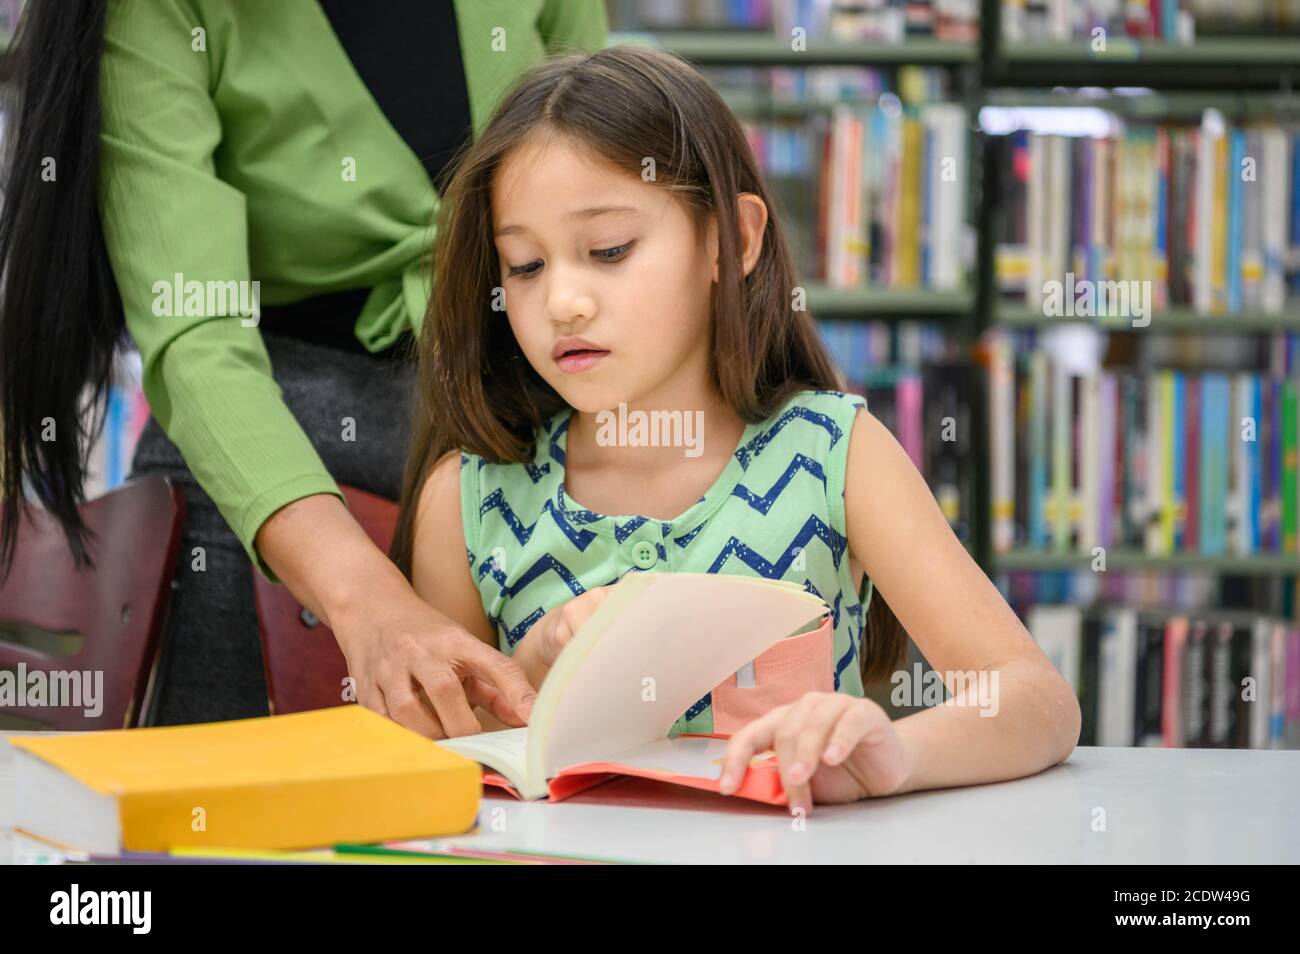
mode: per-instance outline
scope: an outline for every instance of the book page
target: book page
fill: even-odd
[[[729,740],[704,737],[680,736],[673,739],[663,739],[602,760],[622,766],[674,776],[692,776],[717,780],[720,776]],[[751,764],[776,757],[769,751],[757,753],[751,758]]]
[[[526,775],[525,764],[528,728],[524,727],[482,733],[436,741],[437,745],[470,759],[485,764],[505,777],[517,789],[521,789]]]
[[[639,591],[615,613],[601,616],[602,605],[557,660],[533,710],[528,768],[549,778],[565,766],[607,759],[637,747],[665,739],[671,726],[688,708],[742,666],[791,633],[828,611],[822,601],[797,587],[726,575],[681,573],[624,578]]]

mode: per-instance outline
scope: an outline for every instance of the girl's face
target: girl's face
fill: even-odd
[[[528,362],[574,408],[585,413],[614,408],[623,401],[632,407],[674,409],[667,396],[691,400],[709,379],[710,299],[717,244],[713,224],[700,236],[688,209],[665,188],[610,166],[559,136],[530,138],[505,159],[492,188],[492,213],[508,320]]]

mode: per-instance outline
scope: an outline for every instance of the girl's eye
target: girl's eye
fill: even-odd
[[[521,276],[528,277],[535,273],[542,266],[540,260],[535,260],[522,266],[511,266],[509,270],[509,276]]]
[[[603,261],[610,262],[620,260],[630,249],[635,242],[629,242],[612,248],[593,250],[591,255]]]

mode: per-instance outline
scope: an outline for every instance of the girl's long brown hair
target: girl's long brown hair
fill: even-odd
[[[800,389],[843,389],[841,376],[827,353],[811,314],[791,308],[796,275],[779,217],[769,214],[759,259],[748,276],[743,275],[736,195],[751,192],[775,208],[739,123],[708,82],[678,57],[643,46],[625,45],[547,60],[527,73],[506,96],[480,137],[464,151],[444,192],[437,232],[432,296],[418,336],[418,393],[392,558],[410,576],[416,505],[429,468],[448,451],[459,449],[499,462],[531,461],[536,428],[568,405],[525,360],[503,314],[492,307],[501,272],[493,239],[491,191],[495,175],[511,152],[536,131],[562,136],[638,177],[653,159],[654,182],[673,191],[695,214],[697,223],[716,217],[720,276],[714,288],[712,371],[720,394],[747,424],[764,420]],[[905,634],[877,591],[871,599],[862,655],[864,683],[886,678],[905,658]]]

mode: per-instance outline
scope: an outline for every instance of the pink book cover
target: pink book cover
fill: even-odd
[[[896,397],[898,408],[898,422],[900,442],[918,471],[924,474],[922,425],[923,421],[923,399],[922,380],[919,374],[908,373],[900,376],[896,384]]]
[[[1300,726],[1300,624],[1291,629],[1288,640],[1287,651],[1286,678],[1286,725],[1288,737],[1293,727]]]
[[[1180,684],[1183,652],[1188,630],[1188,618],[1179,616],[1171,618],[1166,626],[1164,657],[1161,718],[1163,745],[1167,747],[1180,747],[1182,739]]]
[[[550,780],[548,802],[559,802],[619,776],[634,776],[719,793],[719,780],[718,776],[689,775],[639,766],[631,766],[612,761],[599,761],[569,767],[561,771]],[[767,751],[754,756],[739,789],[732,793],[732,797],[739,797],[777,806],[784,806],[789,802],[781,784],[775,752]],[[501,788],[518,799],[519,793],[502,775],[485,769],[482,783]],[[682,733],[678,739],[703,738],[725,740],[730,737],[724,735]],[[722,767],[720,757],[716,762],[719,775]]]
[[[671,740],[661,739],[600,760],[568,765],[549,779],[546,801],[558,802],[619,776],[633,776],[717,793],[728,740],[745,725],[777,706],[793,702],[809,691],[834,692],[834,634],[832,617],[827,613],[816,628],[786,637],[759,654],[746,669],[743,680],[734,672],[710,691],[713,733],[681,733]],[[745,776],[732,796],[776,806],[788,805],[774,752],[766,751],[752,756]],[[497,787],[518,798],[519,792],[503,774],[485,766],[482,777],[484,784]]]

